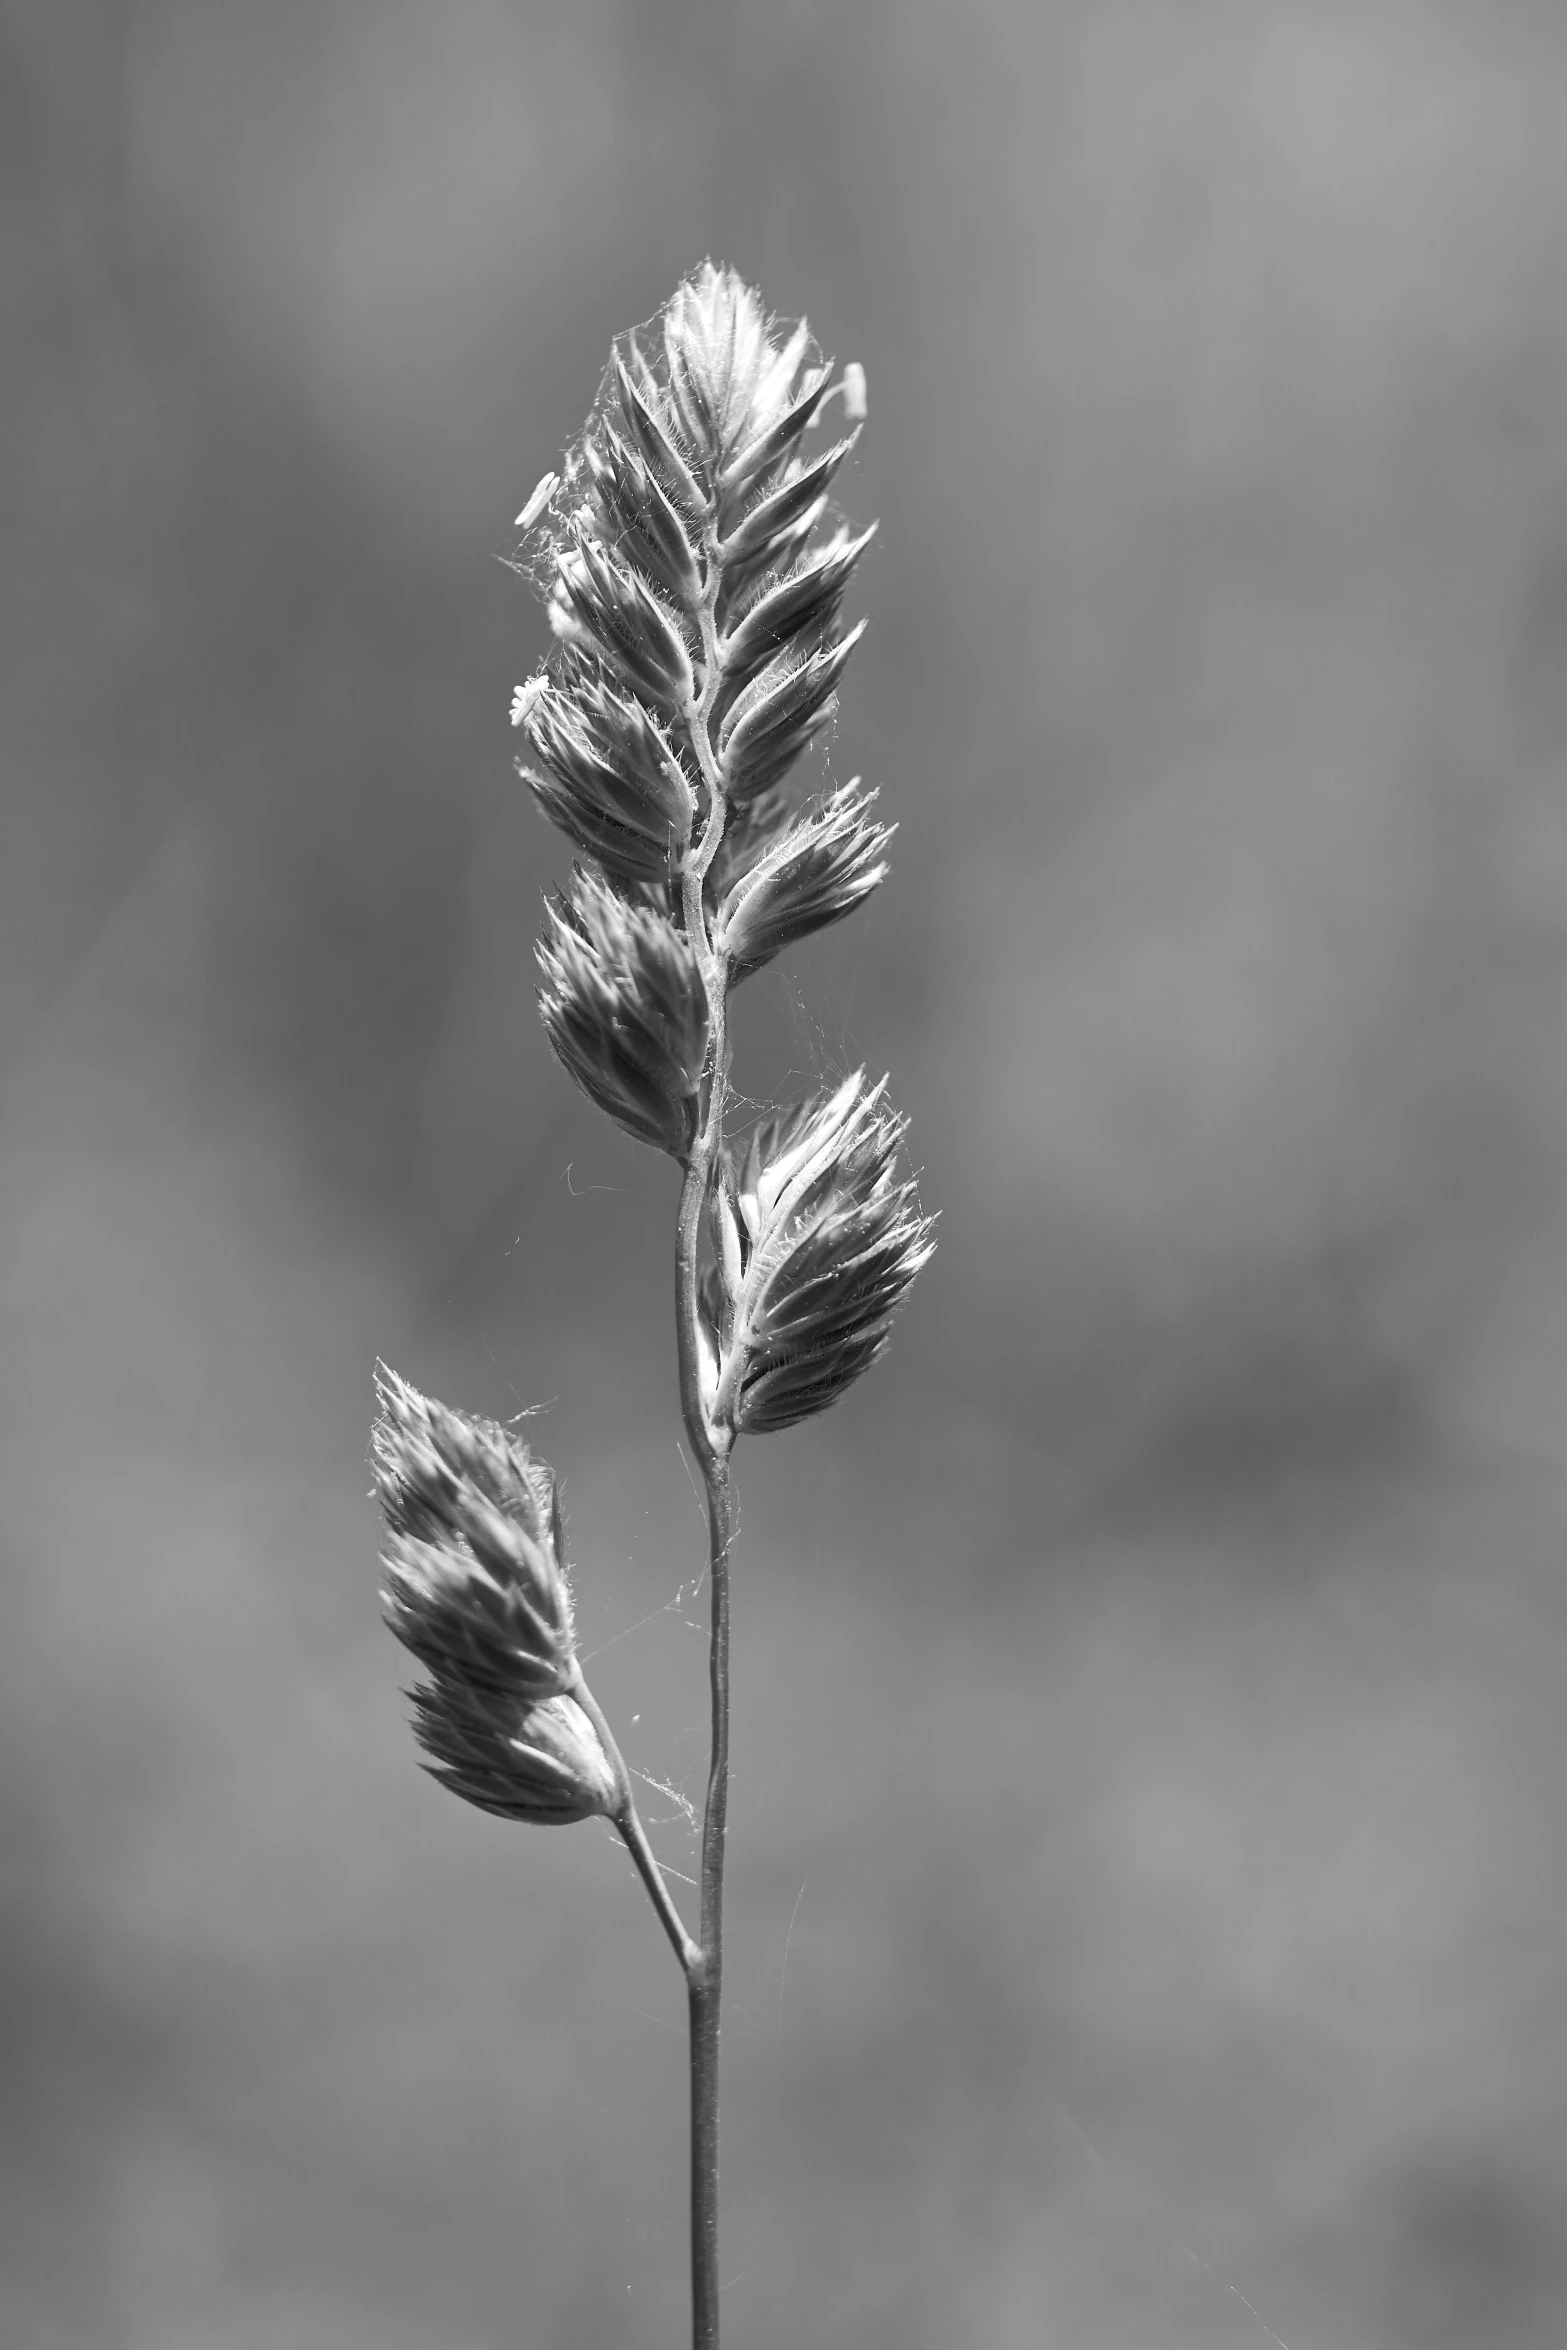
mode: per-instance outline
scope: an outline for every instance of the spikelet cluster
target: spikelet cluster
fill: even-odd
[[[856,782],[801,800],[792,779],[835,715],[838,681],[864,626],[843,628],[844,598],[874,528],[856,534],[834,511],[832,490],[865,416],[864,373],[852,365],[837,381],[803,324],[778,324],[738,275],[708,264],[680,287],[657,322],[616,345],[583,433],[517,517],[555,641],[542,671],[518,691],[512,714],[527,747],[518,769],[582,858],[539,943],[541,1013],[552,1048],[576,1083],[627,1132],[690,1166],[706,1116],[717,1015],[727,988],[863,903],[886,876],[890,832]],[[934,1245],[911,1184],[895,1173],[905,1126],[858,1077],[834,1094],[762,1123],[742,1155],[720,1150],[705,1211],[705,1384],[714,1430],[779,1429],[825,1406],[882,1351],[892,1314]],[[839,412],[847,431],[822,431]]]
[[[725,1149],[725,1180],[719,1200],[720,1244],[704,1281],[702,1308],[713,1418],[734,1433],[783,1429],[825,1408],[881,1355],[898,1305],[934,1249],[934,1219],[922,1214],[914,1184],[897,1173],[907,1122],[884,1104],[885,1080],[870,1089],[857,1071],[832,1096],[770,1115],[757,1126],[744,1150]]]
[[[457,1412],[423,1395],[383,1365],[377,1379],[380,1414],[372,1437],[376,1490],[385,1523],[383,1602],[389,1627],[425,1668],[429,1681],[414,1692],[415,1730],[435,1776],[468,1801],[503,1818],[560,1825],[615,1809],[616,1775],[591,1722],[571,1694],[579,1682],[558,1494],[552,1471],[502,1426]]]
[[[834,392],[849,406],[860,381],[834,383],[804,324],[781,330],[738,276],[709,265],[680,288],[653,330],[628,336],[613,352],[593,411],[559,473],[547,475],[522,515],[555,642],[544,669],[519,691],[512,711],[527,748],[518,765],[544,809],[605,884],[575,952],[563,959],[556,929],[543,942],[541,1007],[550,1041],[570,1072],[626,1129],[682,1158],[688,1121],[682,1071],[619,1014],[626,968],[637,962],[661,975],[658,1035],[706,1036],[698,966],[677,951],[686,918],[680,882],[722,799],[722,836],[709,856],[704,907],[718,934],[732,928],[735,970],[747,970],[856,905],[883,878],[885,833],[869,819],[868,801],[844,795],[797,812],[787,787],[794,768],[831,722],[840,672],[861,631],[840,628],[843,597],[872,531],[854,534],[830,510],[833,479],[858,438],[858,424],[820,449],[806,447]],[[599,1088],[588,1082],[593,1057],[622,1064]],[[672,998],[682,985],[693,999],[684,1015]],[[665,1114],[650,1113],[649,1093],[660,1093]],[[628,1058],[643,1082],[627,1087]]]

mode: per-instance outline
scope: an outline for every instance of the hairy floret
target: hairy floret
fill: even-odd
[[[614,688],[600,675],[590,671],[571,679],[569,691],[545,678],[521,707],[518,720],[536,764],[516,762],[546,814],[614,879],[631,884],[666,880],[688,846],[696,803],[695,792],[669,731],[635,697]]]
[[[757,1126],[744,1153],[727,1155],[726,1175],[735,1215],[731,1260],[708,1286],[707,1315],[718,1371],[712,1408],[715,1422],[737,1431],[782,1429],[829,1406],[884,1350],[893,1316],[934,1248],[934,1219],[921,1213],[915,1183],[898,1178],[896,1165],[907,1123],[883,1104],[885,1080],[870,1090],[857,1072],[833,1096],[772,1115]],[[721,1318],[713,1310],[716,1296],[724,1298]]]
[[[895,829],[878,825],[871,812],[877,794],[859,792],[857,777],[806,810],[744,873],[726,896],[721,909],[719,936],[736,978],[758,969],[787,946],[843,917],[860,905],[887,875],[885,852]]]

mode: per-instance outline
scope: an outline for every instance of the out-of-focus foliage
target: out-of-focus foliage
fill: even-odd
[[[1016,2344],[1546,2350],[1567,2335],[1564,1394],[1567,1377],[1567,472],[1567,27],[1530,0],[1152,5],[460,0],[13,0],[1,13],[0,274],[6,317],[0,834],[0,1829],[5,2097],[0,2337],[46,2350],[479,2350],[529,2337],[616,2346],[677,2337],[683,2294],[679,1979],[607,1833],[522,1841],[417,1782],[377,1603],[365,1428],[375,1351],[475,1412],[551,1404],[542,1447],[565,1475],[584,1657],[637,1766],[683,1790],[701,1752],[700,1524],[677,1452],[667,1293],[673,1182],[558,1081],[532,1009],[539,890],[567,870],[511,772],[507,700],[544,648],[534,605],[491,554],[572,429],[614,333],[711,251],[866,370],[874,425],[840,487],[883,527],[856,590],[872,616],[832,760],[896,806],[896,869],[857,922],[747,984],[743,1087],[895,1067],[944,1236],[887,1364],[834,1415],[744,1461],[725,2180],[731,2322],[747,2343]]]

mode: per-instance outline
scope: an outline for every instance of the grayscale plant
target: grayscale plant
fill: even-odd
[[[832,1092],[768,1114],[743,1140],[728,1134],[731,988],[791,945],[852,912],[885,878],[889,833],[855,782],[799,804],[790,779],[833,720],[838,682],[863,626],[842,630],[843,599],[872,531],[854,535],[832,507],[832,486],[866,416],[864,371],[851,364],[837,380],[802,323],[784,328],[740,278],[709,263],[682,284],[653,327],[616,345],[583,433],[519,515],[524,568],[542,589],[555,642],[541,671],[518,690],[511,713],[527,747],[518,771],[581,856],[567,892],[550,903],[538,955],[545,1034],[568,1075],[626,1132],[674,1157],[683,1172],[676,1232],[676,1336],[681,1416],[705,1489],[709,1524],[711,1739],[696,1934],[685,1926],[642,1830],[625,1765],[576,1655],[555,1476],[512,1433],[427,1399],[383,1366],[374,1448],[388,1624],[429,1675],[414,1699],[416,1733],[438,1778],[469,1801],[504,1818],[550,1823],[607,1817],[626,1841],[683,1970],[690,2016],[692,2309],[694,2350],[714,2350],[720,2336],[717,2249],[718,2064],[729,1720],[729,1579],[734,1521],[730,1458],[738,1434],[783,1429],[824,1409],[884,1351],[893,1316],[934,1247],[933,1223],[899,1164],[907,1126],[858,1072]],[[848,431],[817,447],[835,402]]]

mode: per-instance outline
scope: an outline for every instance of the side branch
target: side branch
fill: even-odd
[[[572,1694],[594,1725],[617,1782],[618,1800],[611,1819],[629,1851],[689,1984],[700,1968],[701,1950],[686,1930],[646,1836],[632,1793],[629,1773],[608,1722],[579,1671]]]

